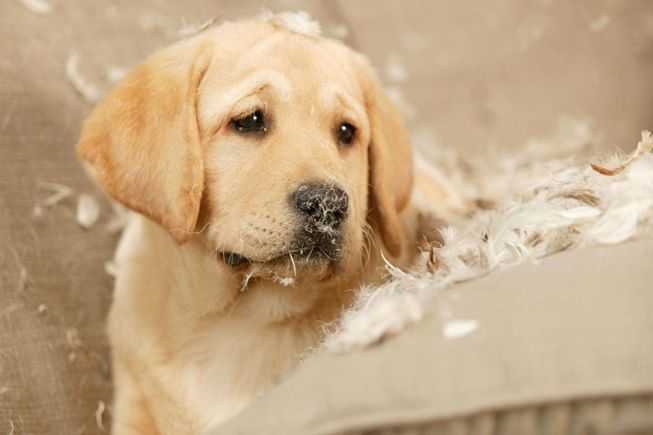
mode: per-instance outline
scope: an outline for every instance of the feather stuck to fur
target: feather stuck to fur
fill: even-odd
[[[311,18],[309,14],[303,11],[299,11],[295,12],[286,12],[275,14],[270,12],[266,12],[262,15],[262,19],[279,28],[282,28],[291,32],[311,37],[317,37],[321,36],[321,27],[319,23]]]
[[[567,160],[552,160],[513,166],[509,181],[504,171],[493,175],[486,173],[475,179],[476,184],[459,191],[474,195],[479,191],[478,185],[496,184],[504,189],[490,189],[497,208],[490,210],[479,210],[470,218],[454,223],[442,230],[443,246],[431,246],[423,251],[411,272],[405,272],[386,264],[392,279],[377,288],[363,288],[353,306],[345,312],[337,323],[329,326],[324,346],[329,351],[342,352],[376,343],[418,321],[429,311],[437,310],[443,323],[442,332],[446,338],[458,338],[471,333],[479,326],[472,320],[457,320],[447,309],[446,290],[457,283],[478,278],[498,270],[535,260],[579,246],[620,243],[650,233],[653,227],[653,142],[649,132],[644,132],[636,151],[606,177],[588,165],[575,165]],[[467,179],[475,178],[469,173]],[[512,163],[520,159],[513,157]],[[467,167],[459,170],[469,171]]]

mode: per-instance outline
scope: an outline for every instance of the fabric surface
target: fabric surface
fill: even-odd
[[[328,34],[337,34],[370,57],[406,114],[417,145],[426,153],[443,144],[472,153],[497,146],[517,149],[533,141],[556,152],[564,149],[567,138],[556,133],[559,120],[574,119],[562,132],[577,142],[589,141],[604,148],[631,143],[653,118],[653,63],[650,56],[653,45],[653,21],[648,0],[570,2],[491,0],[482,11],[475,3],[396,1],[354,2],[342,0],[274,0],[220,1],[112,0],[93,2],[85,0],[1,0],[0,5],[0,434],[99,434],[109,431],[111,384],[104,324],[111,297],[112,279],[104,272],[104,263],[112,254],[117,236],[105,230],[111,211],[103,202],[100,222],[87,231],[78,226],[75,217],[78,193],[96,193],[77,163],[73,150],[82,120],[92,107],[70,78],[82,78],[101,94],[116,77],[157,48],[174,41],[193,24],[201,24],[210,18],[229,19],[255,14],[265,7],[276,11],[304,9],[321,21]],[[72,189],[71,195],[51,207],[43,205],[52,194],[52,186],[43,183],[56,183]],[[42,213],[35,215],[35,206],[42,206]]]
[[[590,248],[553,256],[536,265],[522,265],[452,289],[436,300],[439,309],[459,319],[474,319],[479,327],[466,336],[451,340],[443,334],[443,319],[438,310],[408,331],[376,348],[349,354],[320,356],[310,359],[283,383],[212,435],[251,435],[260,433],[286,435],[323,435],[463,417],[494,411],[522,409],[531,406],[575,402],[582,406],[585,399],[594,400],[653,394],[653,326],[650,258],[653,254],[653,241],[649,240],[606,248]],[[537,434],[534,429],[521,435]]]
[[[653,395],[635,396],[615,397],[596,399],[587,399],[498,411],[485,412],[461,418],[454,418],[432,422],[408,424],[396,427],[348,432],[341,435],[559,435],[563,434],[574,435],[653,435]]]

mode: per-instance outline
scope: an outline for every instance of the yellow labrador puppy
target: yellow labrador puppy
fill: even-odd
[[[337,318],[361,284],[383,279],[383,256],[398,266],[408,265],[416,251],[416,214],[410,205],[413,178],[412,153],[405,130],[366,60],[340,43],[319,37],[316,32],[297,28],[296,16],[279,15],[225,24],[160,51],[135,68],[96,108],[84,125],[77,151],[95,180],[114,199],[136,211],[124,233],[116,257],[119,267],[109,325],[115,384],[113,433],[117,435],[156,434],[196,434],[234,415],[297,363],[303,352],[319,343],[324,324]]]

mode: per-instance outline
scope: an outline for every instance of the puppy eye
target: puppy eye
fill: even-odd
[[[346,122],[339,125],[336,133],[339,143],[343,145],[348,145],[352,144],[355,138],[356,132],[356,127]]]
[[[265,133],[267,130],[264,114],[261,110],[257,110],[247,115],[239,118],[232,119],[231,124],[232,128],[239,133]]]

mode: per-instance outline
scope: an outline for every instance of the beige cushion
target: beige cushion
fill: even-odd
[[[653,241],[643,241],[613,247],[589,248],[552,257],[537,265],[531,264],[493,274],[484,279],[459,286],[438,300],[438,304],[445,303],[456,318],[477,320],[480,326],[473,334],[457,339],[446,339],[442,333],[442,321],[436,306],[432,315],[400,336],[376,348],[344,355],[322,355],[309,360],[283,383],[212,435],[261,434],[306,435],[333,434],[352,430],[459,418],[497,410],[512,410],[544,404],[563,404],[574,401],[653,395],[653,290],[651,266]],[[650,402],[645,400],[642,410],[634,418],[653,413]],[[520,434],[543,433],[524,429]]]

